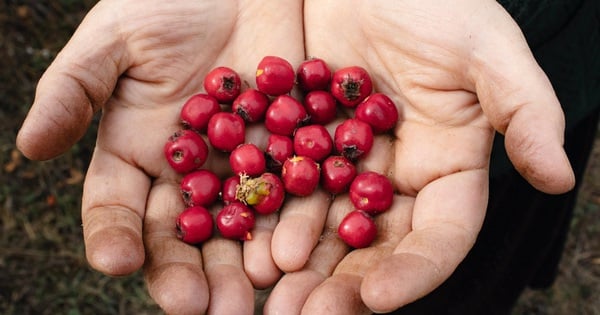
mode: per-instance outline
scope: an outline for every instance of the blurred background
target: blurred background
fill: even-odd
[[[161,314],[160,310],[149,297],[140,272],[121,278],[107,277],[89,268],[85,259],[79,210],[83,179],[94,145],[97,119],[82,140],[64,155],[51,161],[35,162],[27,160],[15,148],[15,136],[33,100],[37,80],[69,38],[86,13],[98,1],[86,0],[64,0],[50,1],[28,0],[1,0],[0,5],[0,267],[0,314]],[[600,314],[600,135],[599,131],[594,152],[589,164],[557,280],[552,287],[541,291],[525,291],[513,314]]]

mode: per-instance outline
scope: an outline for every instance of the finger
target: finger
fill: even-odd
[[[280,221],[274,230],[271,245],[273,258],[278,267],[285,272],[290,272],[299,270],[304,266],[317,242],[323,228],[331,200],[329,195],[320,189],[318,189],[310,195],[306,197],[297,197],[287,198],[285,204],[280,213]]]
[[[421,297],[430,292],[446,280],[464,258],[473,245],[483,222],[487,200],[487,170],[472,170],[445,176],[431,183],[421,190],[415,201],[412,222],[412,231],[405,236],[395,248],[390,256],[373,265],[365,275],[360,290],[363,301],[371,309],[377,312],[387,312],[396,309]]]
[[[271,253],[271,241],[274,229],[278,222],[278,214],[274,213],[266,216],[261,215],[257,217],[255,227],[252,232],[252,240],[244,242],[243,246],[244,268],[247,275],[255,288],[260,289],[264,289],[271,286],[281,277],[282,273],[273,260]]]
[[[178,185],[173,181],[161,181],[157,180],[152,187],[148,200],[147,212],[144,221],[144,243],[146,250],[146,261],[144,273],[149,293],[153,300],[168,314],[204,314],[208,308],[209,298],[209,286],[203,268],[202,257],[198,248],[187,244],[177,239],[175,225],[177,215],[183,210],[184,206],[179,193]]]
[[[149,178],[142,172],[109,152],[97,147],[90,163],[84,184],[82,203],[82,212],[83,234],[86,247],[86,257],[91,266],[95,269],[109,275],[124,275],[132,273],[141,267],[144,261],[144,249],[142,239],[142,224],[150,182]]]
[[[478,41],[474,48],[473,56],[482,56],[475,59],[473,73],[477,95],[485,112],[494,128],[505,135],[505,145],[510,159],[517,169],[535,187],[548,193],[561,193],[570,190],[574,184],[574,175],[567,157],[563,149],[564,117],[560,104],[546,75],[536,62],[519,28],[506,12],[496,13],[502,17],[485,21],[495,20],[499,24],[495,32],[489,32],[485,39]]]
[[[64,152],[83,136],[89,125],[94,114],[110,96],[120,73],[124,70],[124,47],[120,45],[115,26],[111,24],[112,19],[106,14],[105,5],[99,3],[85,18],[71,39],[45,72],[39,81],[34,102],[17,136],[17,146],[29,158],[39,160],[52,158]],[[106,36],[97,36],[97,34],[106,34]]]
[[[304,306],[303,311],[308,314],[314,314],[329,313],[329,310],[335,310],[335,314],[370,314],[371,312],[362,301],[360,294],[361,283],[364,276],[371,267],[393,252],[394,247],[411,229],[411,212],[413,205],[413,198],[395,195],[392,208],[388,211],[375,217],[375,222],[378,228],[378,236],[371,246],[363,249],[356,249],[347,254],[337,265],[332,276],[326,280],[311,293]],[[349,203],[345,212],[339,212],[337,225],[342,219],[345,214],[353,209]],[[343,242],[338,238],[338,242]]]
[[[203,244],[202,249],[202,253],[204,264],[204,268],[208,281],[211,296],[208,314],[252,314],[254,309],[254,290],[250,281],[244,271],[242,255],[242,246],[239,241],[225,239],[217,235]]]
[[[352,206],[348,196],[336,197],[329,210],[326,223],[318,243],[310,255],[308,261],[302,270],[286,274],[281,279],[276,285],[270,295],[265,305],[264,310],[265,314],[300,314],[303,306],[311,292],[326,279],[331,275],[335,267],[348,251],[348,247],[337,236],[336,229],[345,214],[351,210]]]

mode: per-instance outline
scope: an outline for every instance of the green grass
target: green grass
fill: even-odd
[[[15,136],[34,96],[36,82],[57,53],[64,45],[86,12],[97,1],[85,0],[39,1],[35,0],[8,1],[0,2],[0,113],[0,243],[0,314],[160,314],[160,311],[148,295],[140,272],[127,277],[111,278],[92,270],[85,260],[80,215],[82,181],[93,147],[97,122],[95,122],[79,144],[57,159],[45,162],[31,162],[22,157],[15,148]],[[544,291],[529,291],[524,294],[514,314],[600,314],[600,209],[600,151],[596,150],[586,178],[558,279],[553,287]]]

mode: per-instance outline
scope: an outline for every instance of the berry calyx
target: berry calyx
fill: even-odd
[[[370,125],[360,120],[352,118],[344,121],[336,127],[334,135],[334,143],[336,151],[350,160],[355,161],[369,153],[373,145],[374,138],[372,129],[371,129]]]
[[[344,106],[349,107],[354,107],[364,100],[368,96],[371,94],[373,86],[372,85],[372,81],[369,74],[364,68],[357,66],[353,66],[344,68],[334,71],[330,88],[330,91],[335,98]]]
[[[232,111],[237,114],[241,116],[246,122],[251,123],[262,121],[264,118],[265,113],[269,105],[269,100],[267,96],[263,93],[255,89],[250,88],[241,93],[233,102],[232,107]]]
[[[241,86],[241,80],[239,74],[231,68],[225,67],[217,67],[210,71],[205,77],[203,84],[206,93],[214,97],[221,103],[229,104],[240,94]]]

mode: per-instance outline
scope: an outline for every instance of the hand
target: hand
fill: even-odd
[[[216,239],[203,245],[203,252],[176,239],[174,224],[176,215],[184,208],[179,196],[178,177],[167,165],[162,149],[169,136],[178,128],[179,108],[190,95],[201,91],[203,76],[214,67],[224,65],[237,70],[243,79],[253,80],[257,63],[264,55],[279,55],[297,65],[304,57],[301,3],[297,1],[229,1],[209,2],[187,1],[101,1],[89,13],[70,41],[41,78],[33,106],[18,135],[18,148],[31,159],[48,159],[63,153],[84,134],[96,112],[102,110],[96,146],[84,185],[82,215],[87,258],[92,267],[107,274],[116,276],[130,274],[143,265],[150,294],[168,314],[202,313],[207,309],[218,314],[251,312],[254,298],[252,285],[243,271],[241,246],[236,242]],[[218,159],[207,163],[208,168],[218,169]]]
[[[372,74],[376,89],[391,96],[396,102],[403,117],[392,138],[380,137],[374,150],[380,154],[362,163],[361,168],[382,171],[390,175],[398,192],[393,209],[377,218],[381,235],[372,247],[350,252],[337,238],[328,236],[327,231],[335,227],[351,208],[345,196],[335,198],[326,217],[321,208],[302,205],[309,211],[302,214],[292,205],[283,210],[273,236],[273,258],[282,269],[296,272],[285,275],[274,289],[265,307],[267,314],[285,310],[291,313],[302,311],[311,314],[351,314],[392,311],[429,293],[449,277],[473,245],[483,222],[487,203],[489,162],[494,130],[504,134],[506,149],[513,164],[533,186],[548,193],[562,193],[574,187],[574,177],[563,148],[564,118],[558,101],[547,78],[535,61],[518,26],[496,2],[491,0],[433,1],[369,1],[366,2],[305,1],[305,42],[307,55],[323,58],[334,68],[357,64],[364,67]],[[304,235],[292,230],[301,225]],[[285,244],[299,244],[296,251]]]

